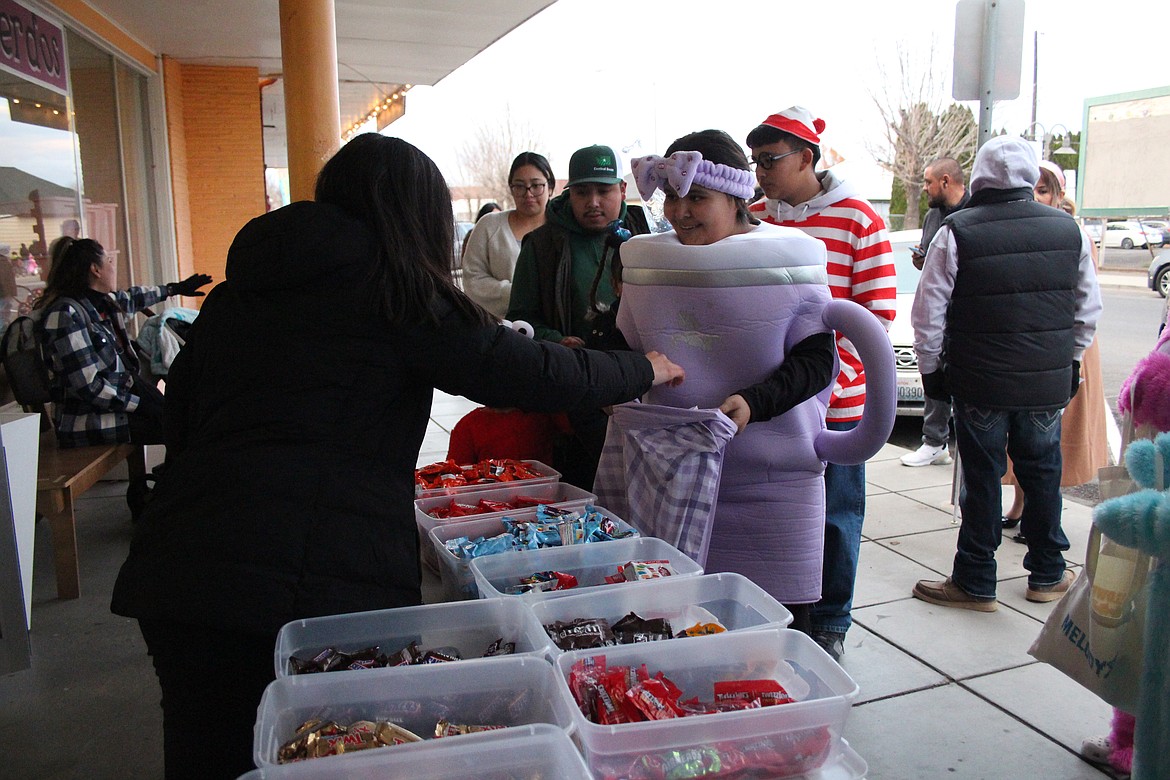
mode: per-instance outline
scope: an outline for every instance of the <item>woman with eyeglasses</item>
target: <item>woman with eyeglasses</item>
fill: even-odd
[[[555,188],[555,178],[548,160],[542,155],[532,152],[523,152],[514,159],[509,172],[509,187],[515,203],[515,209],[487,214],[481,217],[468,237],[462,260],[464,290],[468,296],[497,317],[504,318],[508,308],[511,294],[512,278],[523,237],[545,223],[545,207]]]

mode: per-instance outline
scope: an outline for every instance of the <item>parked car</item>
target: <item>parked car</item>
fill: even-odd
[[[1149,265],[1147,277],[1148,286],[1164,298],[1167,298],[1170,291],[1170,252],[1163,252],[1156,256]]]
[[[895,357],[896,379],[897,414],[905,416],[921,416],[924,411],[925,396],[913,346],[914,334],[911,322],[911,311],[921,271],[913,266],[910,249],[921,241],[921,229],[890,232],[890,239],[893,250],[896,273],[896,315],[888,333]]]
[[[1139,222],[1148,233],[1151,230],[1160,231],[1161,235],[1161,240],[1157,242],[1160,247],[1170,243],[1170,222],[1159,220],[1143,220]],[[1151,244],[1155,243],[1151,238]]]
[[[1111,222],[1106,224],[1104,243],[1104,247],[1119,247],[1124,249],[1145,248],[1152,243],[1158,245],[1162,244],[1162,234],[1160,229],[1150,228],[1144,229],[1137,221],[1127,221],[1123,222]]]
[[[474,227],[474,222],[455,221],[452,269],[457,272],[461,270],[462,249],[464,240]]]
[[[1101,242],[1102,226],[1100,221],[1093,219],[1081,220],[1082,227],[1091,240],[1098,243]]]

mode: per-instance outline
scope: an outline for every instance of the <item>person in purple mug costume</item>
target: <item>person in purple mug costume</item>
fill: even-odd
[[[759,223],[747,212],[755,181],[742,149],[725,132],[708,130],[683,136],[669,147],[665,157],[649,156],[633,161],[635,180],[644,199],[662,188],[672,233],[634,237],[621,248],[622,288],[617,323],[632,350],[668,348],[687,369],[688,383],[675,389],[655,388],[639,403],[616,407],[606,452],[625,431],[638,430],[625,441],[653,436],[695,425],[729,430],[720,469],[705,478],[716,485],[701,532],[679,531],[672,507],[687,512],[696,502],[682,495],[673,505],[661,498],[685,467],[670,464],[670,448],[657,441],[634,458],[657,457],[659,481],[640,479],[628,461],[625,475],[602,465],[594,492],[625,507],[635,527],[677,544],[710,572],[736,572],[751,578],[794,613],[793,627],[809,633],[808,610],[820,597],[825,514],[824,463],[860,463],[882,447],[892,427],[895,407],[893,358],[887,335],[871,314],[855,303],[833,300],[827,285],[825,245],[798,230]],[[864,420],[851,431],[827,431],[824,416],[838,369],[833,330],[842,330],[860,348],[871,382]]]

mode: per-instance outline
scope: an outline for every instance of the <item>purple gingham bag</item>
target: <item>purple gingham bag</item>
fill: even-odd
[[[737,431],[734,423],[718,409],[689,409],[638,403],[629,403],[614,407],[594,486],[599,504],[630,523],[645,535],[657,537],[673,545],[704,567],[706,562],[725,448]]]

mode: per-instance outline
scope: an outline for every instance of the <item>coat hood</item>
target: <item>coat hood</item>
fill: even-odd
[[[766,199],[765,210],[770,217],[780,222],[798,222],[818,213],[828,207],[845,199],[858,196],[858,191],[853,185],[838,177],[831,171],[825,171],[817,175],[821,185],[821,192],[803,203],[794,205],[780,200]]]
[[[300,201],[253,219],[240,230],[229,249],[225,273],[226,280],[242,289],[287,290],[324,282],[358,266],[368,267],[377,250],[372,233],[364,224],[337,206],[309,201]]]
[[[1032,191],[1039,177],[1039,163],[1035,152],[1030,143],[1022,138],[1004,135],[990,139],[978,150],[973,164],[970,188],[971,193],[986,189],[1006,190],[1025,188]]]

